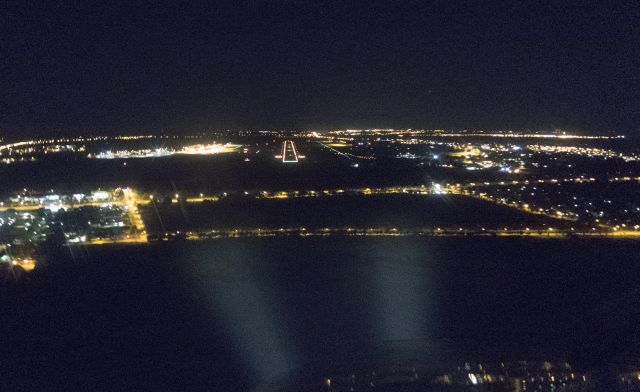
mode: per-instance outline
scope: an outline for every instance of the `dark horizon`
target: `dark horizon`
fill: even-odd
[[[638,135],[640,116],[640,47],[640,4],[631,1],[576,4],[494,2],[490,4],[406,1],[401,3],[377,1],[351,3],[299,1],[255,1],[239,4],[235,2],[167,4],[157,7],[150,2],[97,4],[93,2],[30,5],[6,4],[0,6],[3,62],[0,74],[0,136],[11,139],[51,135],[150,133],[187,134],[212,129],[356,129],[379,128],[529,130],[565,129],[574,132],[608,132]]]

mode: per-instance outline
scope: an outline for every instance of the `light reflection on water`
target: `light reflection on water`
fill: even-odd
[[[204,269],[194,278],[196,284],[194,288],[211,306],[211,317],[218,317],[223,319],[227,328],[233,337],[233,343],[240,351],[250,370],[261,380],[267,380],[286,373],[294,368],[296,362],[292,355],[287,337],[272,297],[269,292],[270,288],[265,286],[263,279],[252,269],[252,254],[245,252],[243,248],[235,246],[230,249],[224,245],[214,253],[202,248],[185,254],[185,262],[197,262],[202,264]]]

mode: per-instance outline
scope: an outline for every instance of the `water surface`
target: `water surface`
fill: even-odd
[[[586,367],[638,353],[640,246],[638,241],[594,239],[447,238],[351,238],[347,237],[301,238],[232,239],[133,247],[98,247],[65,249],[36,272],[19,290],[2,293],[1,324],[4,375],[1,385],[7,390],[61,387],[91,389],[247,390],[278,379],[286,373],[320,375],[327,369],[359,368],[386,363],[421,363],[436,367],[457,361],[532,358],[567,359]]]

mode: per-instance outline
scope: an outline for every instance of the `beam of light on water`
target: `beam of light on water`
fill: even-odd
[[[373,271],[372,278],[373,296],[375,300],[377,319],[377,334],[381,339],[391,342],[423,342],[428,335],[429,307],[429,293],[431,284],[426,268],[429,258],[425,248],[415,244],[409,247],[391,246],[385,242],[376,242],[370,251]]]
[[[296,363],[294,356],[286,341],[287,332],[283,321],[278,318],[276,306],[264,284],[251,268],[251,255],[243,252],[240,245],[232,243],[216,250],[201,250],[191,256],[197,259],[199,279],[199,289],[210,301],[212,314],[209,316],[214,319],[222,318],[233,339],[232,345],[238,348],[243,360],[261,382],[273,380],[292,370]]]

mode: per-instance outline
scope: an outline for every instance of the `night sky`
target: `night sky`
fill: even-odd
[[[182,134],[213,129],[306,129],[392,127],[464,129],[556,129],[640,133],[640,4],[637,0],[571,2],[525,1],[281,1],[174,1],[163,4],[145,1],[71,2],[17,0],[0,4],[0,137],[65,134],[162,132]]]

